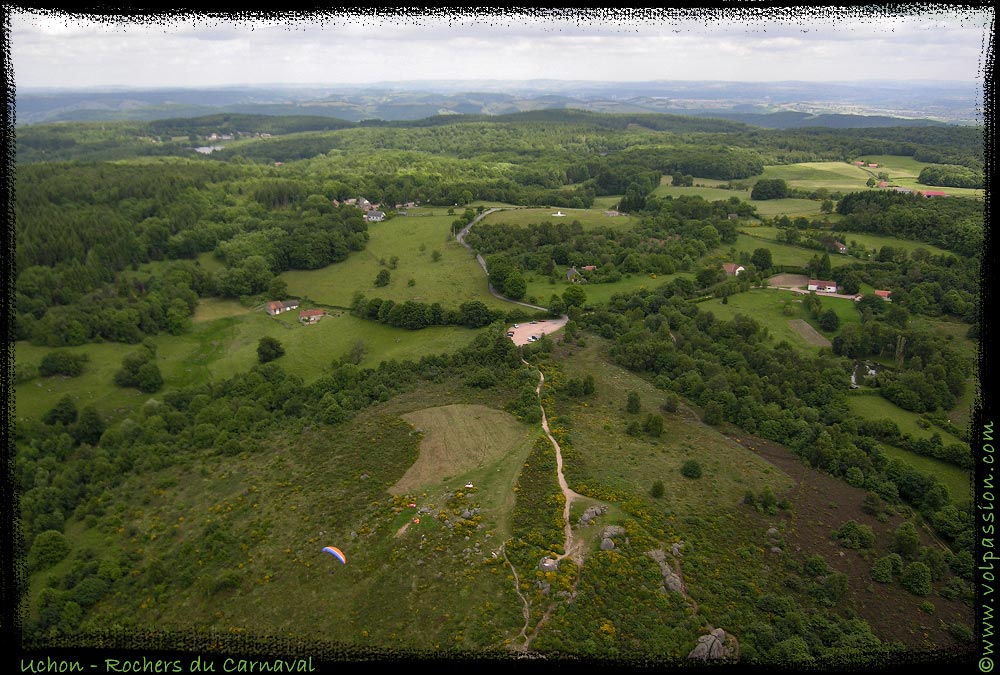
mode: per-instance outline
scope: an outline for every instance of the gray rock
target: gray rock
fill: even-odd
[[[672,554],[676,557],[681,557],[681,551],[683,548],[684,542],[677,542],[672,545]]]
[[[604,538],[608,539],[623,535],[625,534],[625,528],[621,526],[615,525],[610,525],[605,528],[603,535]]]
[[[778,536],[779,532],[778,531],[775,527],[772,527],[767,530],[767,535],[770,537],[774,537]]]
[[[539,568],[543,571],[558,571],[558,561],[548,557],[544,557],[539,564]]]
[[[611,550],[615,548],[615,545],[612,539],[605,538],[601,540],[600,549],[603,551]]]
[[[732,656],[732,652],[727,642],[727,635],[723,629],[717,628],[710,633],[699,637],[697,646],[689,653],[688,658],[705,660],[716,659],[724,659]]]

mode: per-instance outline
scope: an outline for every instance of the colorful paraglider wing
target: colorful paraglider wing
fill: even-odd
[[[323,547],[323,551],[329,553],[338,559],[343,563],[346,564],[346,558],[341,550],[335,547],[331,546]]]

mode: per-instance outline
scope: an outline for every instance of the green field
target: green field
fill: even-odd
[[[769,238],[760,238],[746,234],[738,233],[736,242],[733,246],[737,254],[745,252],[751,255],[757,248],[768,248],[771,252],[773,265],[784,265],[804,267],[815,256],[822,257],[822,251],[781,243]],[[847,256],[830,254],[830,260],[831,266],[835,267],[856,262],[854,258]],[[760,227],[747,230],[756,233]]]
[[[718,319],[731,320],[740,314],[754,319],[767,329],[775,343],[785,341],[797,348],[815,352],[817,347],[806,340],[793,328],[791,322],[795,320],[803,320],[810,324],[821,335],[831,341],[840,330],[830,333],[819,328],[818,322],[810,317],[804,308],[802,301],[803,295],[784,290],[772,289],[752,289],[748,292],[738,293],[728,296],[728,301],[724,305],[721,299],[713,299],[699,303],[699,311],[709,311]],[[821,297],[822,309],[832,308],[841,320],[841,328],[848,323],[860,323],[860,317],[852,300],[839,298]],[[783,309],[786,304],[793,308],[792,314],[785,314]]]
[[[621,280],[611,283],[585,283],[581,285],[586,294],[588,306],[606,304],[615,293],[629,293],[643,288],[654,289],[678,275],[661,275],[654,277],[650,275],[637,273],[622,276]],[[531,271],[524,276],[527,284],[526,298],[536,298],[540,306],[548,306],[550,298],[554,294],[561,296],[573,284],[565,280],[565,268],[556,265],[556,270],[559,275],[556,282],[550,283],[549,277]],[[691,276],[681,272],[679,276]]]
[[[638,220],[630,215],[611,216],[605,215],[605,210],[611,210],[612,206],[606,208],[579,209],[565,208],[519,208],[499,211],[485,216],[480,223],[487,224],[502,223],[524,227],[530,224],[539,224],[547,221],[553,224],[557,224],[561,222],[568,224],[576,220],[585,228],[594,227],[608,227],[620,230],[627,230]],[[564,216],[554,216],[555,212],[565,214]]]
[[[464,302],[478,300],[495,309],[510,310],[510,305],[494,298],[489,293],[485,274],[471,253],[451,236],[450,229],[455,217],[441,214],[440,209],[432,215],[397,216],[387,221],[369,224],[369,241],[364,251],[353,253],[344,261],[318,270],[285,272],[280,277],[286,281],[290,295],[305,298],[320,304],[348,308],[355,293],[360,292],[369,298],[378,297],[399,302],[411,300],[427,303],[440,302],[444,308],[456,308]],[[374,286],[375,278],[382,268],[390,271],[390,283],[383,287]],[[399,257],[396,270],[388,267],[393,256]],[[432,262],[433,251],[439,251],[442,257],[436,262]],[[410,279],[414,280],[414,286],[407,285]]]
[[[825,187],[830,191],[848,192],[866,190],[866,181],[872,176],[866,170],[849,163],[835,162],[813,162],[784,165],[765,166],[764,173],[756,179],[784,179],[790,188],[806,190],[814,190]]]
[[[877,252],[883,246],[889,246],[895,248],[902,248],[911,253],[916,250],[922,249],[935,256],[946,255],[955,255],[943,249],[922,242],[866,233],[850,232],[843,233],[844,243],[850,245],[854,242],[865,247],[871,251]],[[742,226],[739,230],[749,235],[775,241],[777,241],[782,231],[777,227],[765,225],[755,225],[751,226]],[[840,255],[839,257],[853,263],[857,260],[848,256]],[[831,253],[831,265],[838,257]]]
[[[151,340],[158,347],[157,362],[164,380],[164,390],[206,383],[230,377],[249,369],[258,363],[256,351],[259,339],[264,336],[276,337],[287,353],[276,361],[287,373],[297,375],[308,384],[330,370],[334,361],[349,353],[359,340],[365,349],[361,367],[374,367],[384,360],[417,360],[425,354],[449,353],[468,345],[479,331],[458,327],[430,327],[414,332],[356,318],[343,311],[335,311],[314,325],[300,325],[295,311],[271,318],[262,310],[242,310],[241,314],[195,322],[190,332],[180,336],[157,336]],[[39,417],[67,393],[81,406],[92,403],[102,415],[113,419],[154,396],[114,385],[113,379],[125,355],[136,350],[138,346],[113,343],[99,343],[66,349],[72,353],[85,353],[90,357],[83,374],[74,378],[57,377],[39,378],[20,384],[14,389],[18,417]],[[49,349],[19,342],[15,348],[17,369],[35,370]],[[238,303],[226,303],[229,310]]]
[[[779,495],[792,486],[793,480],[772,465],[711,427],[702,423],[695,412],[682,405],[675,414],[660,411],[666,393],[637,375],[608,362],[601,354],[608,341],[588,335],[586,348],[562,345],[561,372],[546,374],[546,382],[555,388],[564,379],[592,374],[595,381],[595,394],[582,402],[559,402],[557,415],[549,412],[550,429],[563,426],[562,417],[568,418],[567,436],[572,447],[564,452],[568,482],[573,489],[583,494],[599,494],[598,487],[646,497],[656,509],[670,515],[682,516],[711,513],[736,507],[747,490],[758,492],[767,484]],[[664,416],[664,432],[658,439],[650,436],[632,437],[624,432],[632,419],[642,420],[648,412]],[[703,468],[703,476],[697,480],[688,479],[679,473],[681,465],[689,459],[697,460]],[[627,395],[631,391],[638,392],[641,403],[641,413],[629,414],[624,411]],[[654,480],[662,480],[669,499],[654,500],[647,495]]]
[[[971,499],[972,486],[970,473],[948,463],[929,457],[922,456],[896,447],[883,444],[882,446],[886,455],[894,459],[905,463],[923,474],[936,476],[945,486],[952,501],[959,506],[968,506]]]
[[[921,415],[900,408],[893,403],[880,396],[864,395],[866,396],[850,396],[848,400],[852,410],[861,417],[872,420],[891,419],[897,424],[901,432],[909,434],[917,438],[929,438],[935,433],[939,434],[943,444],[962,443],[961,439],[936,426],[932,426],[928,429],[921,428],[917,422]]]

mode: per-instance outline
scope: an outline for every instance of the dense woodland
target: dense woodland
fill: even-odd
[[[941,166],[921,173],[921,184],[959,187],[982,186],[982,129],[954,127],[766,130],[726,121],[659,115],[598,115],[573,111],[541,111],[493,118],[454,115],[407,123],[228,115],[144,123],[67,124],[17,129],[14,339],[49,350],[36,372],[19,368],[18,380],[77,377],[89,364],[68,348],[105,342],[131,345],[113,384],[157,395],[116,425],[92,406],[61,396],[41,419],[18,420],[14,469],[29,574],[40,572],[68,556],[67,526],[75,521],[108,533],[126,524],[108,495],[130,478],[182,465],[203,452],[228,456],[265,451],[274,428],[348,427],[357,414],[426,383],[453,382],[491,395],[522,421],[538,422],[535,382],[520,358],[553,359],[551,339],[519,350],[504,335],[505,322],[516,316],[477,303],[403,302],[358,294],[349,309],[355,318],[413,330],[439,325],[482,330],[469,347],[411,362],[384,361],[375,369],[330,356],[323,375],[309,384],[269,362],[230,378],[182,389],[164,388],[150,336],[186,334],[200,300],[236,299],[248,306],[284,295],[283,271],[323,269],[365,252],[370,230],[360,210],[341,202],[363,196],[394,215],[396,205],[411,202],[463,209],[474,202],[583,209],[608,196],[637,220],[628,230],[547,220],[522,226],[500,222],[474,226],[465,241],[487,261],[492,287],[511,300],[526,299],[526,275],[551,280],[552,297],[538,299],[553,315],[568,314],[567,341],[595,335],[609,342],[607,358],[695,408],[710,427],[728,425],[788,447],[805,462],[869,493],[871,509],[912,508],[950,545],[947,554],[919,554],[936,581],[951,578],[951,596],[966,597],[973,572],[971,514],[935,477],[887,456],[883,443],[969,470],[972,460],[968,444],[911,436],[892,421],[860,420],[847,406],[848,382],[857,361],[874,358],[882,366],[865,385],[896,406],[948,426],[945,417],[967,393],[973,364],[952,342],[920,328],[917,319],[959,322],[977,339],[984,202],[958,197],[937,200],[876,189],[839,194],[825,217],[762,216],[752,202],[791,195],[766,182],[752,200],[653,195],[663,176],[740,182],[758,178],[767,166],[810,161],[848,161],[863,155],[899,155]],[[750,316],[719,320],[701,302],[750,292],[781,270],[831,278],[850,294],[863,285],[892,289],[892,304],[869,295],[855,305],[859,320],[842,326],[814,293],[805,300],[810,315],[836,332],[831,348],[807,354],[771,337],[766,326]],[[181,553],[133,575],[124,571],[142,557],[134,550],[112,563],[80,558],[36,592],[28,633],[37,636],[65,635],[93,626],[87,613],[103,600],[142,595],[142,584],[155,580],[160,596],[185,585],[189,571]],[[797,649],[813,656],[877,642],[868,627],[831,611],[843,594],[838,577],[816,574],[811,596],[819,607],[804,623],[791,596],[767,595],[757,601],[762,615],[784,617],[800,643],[783,642],[744,616],[746,656],[766,660]],[[561,527],[544,516],[552,479],[539,445],[527,466],[511,521],[526,543],[511,554],[528,569]],[[779,228],[783,243],[801,248],[804,265],[775,265],[766,241],[742,260],[747,274],[728,279],[720,265],[732,259],[741,221]],[[831,268],[831,244],[855,233],[877,234],[936,246],[946,255],[892,246],[850,252],[851,262]],[[589,303],[584,289],[634,276],[670,277],[652,288],[617,293],[605,304]],[[238,135],[226,148],[204,155],[192,151],[211,133]],[[558,392],[564,399],[583,400],[594,388],[585,377]],[[552,649],[580,650],[586,640],[548,638]],[[582,284],[565,288],[567,268],[576,268]],[[139,265],[160,261],[157,273],[138,275]],[[205,253],[219,265],[210,270],[196,259]],[[660,607],[683,623],[683,609]],[[357,508],[373,495],[359,492]]]

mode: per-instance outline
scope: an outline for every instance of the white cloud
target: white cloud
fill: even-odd
[[[823,13],[778,9],[770,11],[715,8],[710,10],[557,10],[520,14],[503,11],[447,14],[430,10],[414,10],[408,15],[382,11],[365,14],[307,13],[264,17],[205,15],[92,18],[54,12],[17,13],[12,16],[11,55],[16,86],[92,86],[107,84],[211,85],[282,81],[308,83],[430,79],[519,79],[545,77],[563,79],[744,79],[748,80],[889,78],[981,80],[982,43],[991,14],[983,11],[919,12],[895,15],[881,7],[864,17],[848,9],[825,8]],[[664,74],[663,63],[671,63],[670,73]]]

